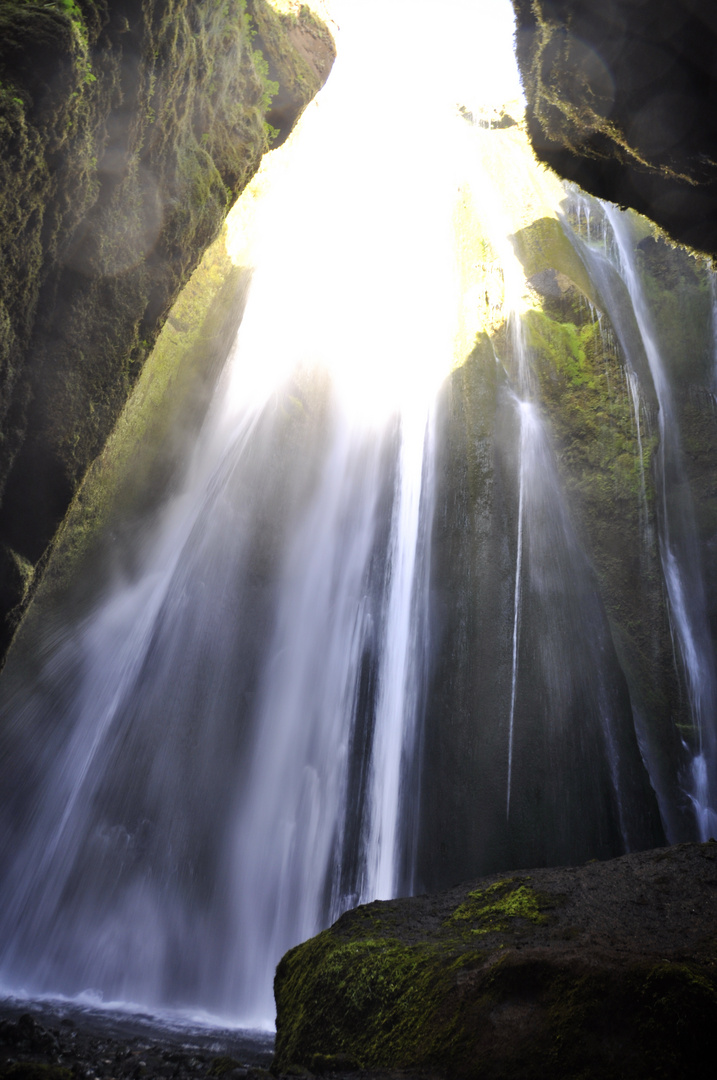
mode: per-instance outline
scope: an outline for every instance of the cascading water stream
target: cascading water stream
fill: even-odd
[[[529,603],[532,619],[541,627],[537,668],[552,715],[545,726],[544,737],[555,741],[556,753],[560,744],[592,742],[599,757],[606,761],[612,788],[612,811],[627,851],[632,846],[631,830],[624,811],[622,793],[626,785],[616,731],[616,706],[602,661],[606,631],[594,589],[591,571],[578,544],[556,468],[554,455],[539,406],[533,401],[516,399],[520,422],[518,533],[514,598],[512,664],[506,813],[509,817],[515,732],[516,699],[520,677],[521,608]],[[581,670],[578,655],[591,655],[595,667],[590,672]],[[537,684],[531,688],[537,702],[542,692]]]
[[[518,518],[513,609],[510,710],[508,725],[508,753],[506,799],[506,818],[510,817],[510,807],[512,775],[515,712],[518,675],[518,651],[520,627],[520,611],[523,553],[523,541],[525,490],[526,477],[523,462],[527,456],[528,450],[525,444],[526,426],[524,422],[524,413],[529,407],[528,403],[520,402],[519,496],[518,503]]]
[[[673,647],[684,671],[692,721],[696,735],[691,747],[682,740],[688,763],[682,767],[681,783],[692,805],[698,834],[704,840],[715,830],[715,771],[717,767],[714,722],[716,700],[714,663],[706,612],[705,594],[693,507],[685,472],[678,414],[654,322],[637,268],[628,218],[610,204],[598,204],[603,226],[589,243],[571,229],[566,218],[562,223],[598,290],[626,361],[626,375],[633,405],[638,441],[641,505],[646,507],[640,412],[641,389],[654,394],[658,420],[656,475],[658,549],[663,580],[668,601]],[[670,821],[669,802],[655,757],[649,748],[650,738],[637,714],[638,734],[659,799],[669,838],[678,826]],[[568,200],[578,220],[588,197],[573,191]],[[654,539],[645,514],[644,551],[648,551]]]
[[[640,482],[640,514],[641,530],[644,540],[643,546],[647,548],[651,545],[652,539],[651,530],[648,518],[647,495],[644,462],[644,455],[642,435],[641,406],[639,382],[634,371],[626,370],[625,375],[627,387],[633,407],[635,428],[637,444]]]
[[[715,720],[717,700],[713,654],[705,609],[704,587],[691,501],[684,479],[678,424],[672,400],[672,392],[662,359],[657,335],[640,281],[628,237],[628,224],[615,208],[605,203],[604,210],[615,240],[618,259],[617,264],[628,290],[646,354],[659,407],[659,478],[661,499],[660,516],[660,552],[673,625],[686,675],[692,713],[697,735],[690,768],[691,789],[689,793],[697,821],[700,838],[706,840],[715,830],[717,823],[717,779],[713,774],[717,766]],[[677,487],[685,490],[677,505],[671,510]]]
[[[98,600],[42,639],[43,661],[32,686],[3,676],[0,775],[6,795],[0,818],[0,979],[30,992],[97,993],[150,1007],[203,1009],[247,1025],[272,1026],[272,972],[282,953],[357,903],[506,868],[602,857],[665,840],[643,762],[652,770],[661,810],[675,800],[670,742],[646,737],[652,716],[633,707],[630,660],[650,636],[628,640],[645,595],[662,620],[649,648],[667,624],[650,526],[650,415],[660,403],[660,543],[675,640],[684,662],[699,733],[690,749],[688,787],[700,833],[713,829],[712,681],[689,513],[670,491],[681,477],[669,386],[625,247],[617,259],[622,224],[589,200],[577,201],[578,234],[558,221],[565,188],[530,162],[524,132],[511,116],[488,108],[457,78],[462,47],[470,70],[487,70],[492,43],[480,20],[491,7],[450,0],[437,26],[427,1],[349,0],[340,11],[339,59],[325,92],[274,161],[247,245],[253,276],[243,319],[197,442],[166,496],[110,570],[96,567]],[[630,568],[659,582],[624,598],[619,526],[613,459],[635,466],[623,491],[631,536],[647,550]],[[619,438],[598,443],[617,416]],[[404,107],[387,122],[387,101]]]
[[[5,709],[6,768],[24,773],[30,794],[18,791],[6,813],[2,852],[6,902],[0,918],[2,981],[38,993],[87,991],[145,1005],[201,1008],[249,1025],[272,1025],[272,972],[282,953],[357,902],[413,888],[420,780],[421,718],[427,667],[435,392],[452,361],[455,316],[453,233],[455,107],[427,96],[423,72],[436,43],[402,9],[379,12],[386,37],[374,62],[394,75],[398,95],[412,89],[415,115],[397,131],[384,125],[385,85],[372,101],[365,88],[365,52],[377,48],[372,5],[343,15],[339,58],[319,107],[310,110],[257,220],[254,273],[243,321],[180,489],[145,528],[131,557],[132,575],[102,585],[103,597],[79,624],[58,631],[38,683]],[[352,164],[361,156],[385,164],[371,184]],[[432,164],[425,159],[423,134],[435,119]],[[413,30],[419,50],[395,44]]]
[[[518,310],[510,311],[509,320],[513,352],[517,360],[517,380],[520,396],[516,400],[518,408],[520,429],[518,467],[518,512],[513,606],[510,708],[508,722],[508,751],[506,797],[506,820],[510,818],[516,700],[518,685],[520,626],[522,587],[526,494],[526,484],[528,480],[528,463],[531,459],[532,451],[530,433],[535,430],[535,418],[534,407],[530,401],[532,384],[528,350],[526,345],[524,329]]]
[[[416,771],[420,737],[418,725],[426,663],[426,626],[429,556],[427,545],[431,519],[432,486],[430,472],[433,458],[432,417],[422,414],[405,417],[394,498],[396,507],[389,537],[389,577],[386,584],[385,623],[383,630],[383,669],[379,672],[374,735],[368,786],[368,816],[363,859],[366,873],[358,894],[362,902],[372,898],[386,899],[397,894],[401,884],[411,890],[413,872],[410,857],[403,884],[399,877],[407,827],[418,816],[402,786]],[[429,466],[428,484],[424,480],[424,462]],[[399,726],[392,719],[399,715],[405,719]]]

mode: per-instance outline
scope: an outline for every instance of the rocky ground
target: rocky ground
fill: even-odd
[[[0,1077],[27,1080],[136,1080],[155,1078],[178,1080],[212,1077],[228,1080],[262,1080],[269,1077],[268,1069],[273,1055],[273,1038],[269,1035],[206,1028],[158,1025],[151,1017],[113,1013],[67,1005],[0,1000]]]

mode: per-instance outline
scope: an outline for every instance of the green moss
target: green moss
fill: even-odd
[[[221,1056],[213,1059],[208,1070],[209,1077],[223,1077],[228,1073],[232,1073],[234,1069],[241,1068],[241,1063],[229,1056]]]
[[[442,1024],[437,1014],[442,994],[447,993],[456,975],[456,960],[432,946],[407,946],[395,940],[378,938],[346,942],[336,940],[329,930],[283,958],[279,966],[276,979],[278,1022],[276,1065],[281,1070],[294,1063],[312,1065],[326,1053],[343,1055],[360,1068],[406,1066],[427,1060],[439,1061],[452,1039],[452,1023]]]
[[[530,112],[531,134],[542,159],[551,161],[547,149],[556,143],[578,159],[581,154],[593,159],[606,158],[625,163],[637,163],[646,169],[657,167],[647,160],[640,148],[615,118],[613,80],[603,78],[595,68],[592,51],[561,22],[552,5],[526,0],[515,0],[522,32],[518,35],[516,51]],[[666,176],[671,171],[661,162],[659,168]]]
[[[528,280],[539,272],[549,269],[563,273],[591,302],[596,303],[596,294],[585,267],[566,235],[559,221],[555,218],[544,217],[538,219],[516,233],[510,238],[516,253],[522,264]]]
[[[552,368],[551,376],[562,376],[572,387],[585,385],[594,390],[595,386],[593,366],[588,362],[587,350],[595,347],[595,339],[599,332],[598,324],[591,322],[578,326],[570,322],[559,322],[540,311],[529,311],[526,315],[525,320],[529,347],[538,354],[538,361],[549,362]]]
[[[22,593],[20,602],[25,600],[32,585],[34,576],[34,567],[30,562],[17,552],[11,552],[17,571],[17,573],[22,583]]]
[[[622,1075],[648,1080],[656,1077],[709,1076],[709,1047],[715,1040],[717,1009],[714,980],[705,969],[686,964],[629,965],[605,968],[568,959],[554,963],[546,956],[466,950],[462,953],[434,940],[407,945],[391,939],[344,940],[333,929],[288,953],[278,966],[276,979],[277,1017],[276,1072],[329,1069],[337,1060],[344,1069],[437,1070],[438,1074],[486,1080],[542,1080],[546,1076],[589,1080]]]
[[[546,908],[553,907],[555,903],[554,898],[540,896],[522,879],[508,879],[496,883],[483,890],[476,890],[468,894],[466,901],[459,906],[447,922],[448,926],[466,922],[477,924],[470,927],[470,934],[485,934],[497,931],[504,932],[510,930],[511,926],[507,920],[520,919],[538,925],[544,924],[549,920],[544,912]]]
[[[56,257],[58,224],[75,224],[86,211],[94,192],[93,184],[67,144],[69,127],[75,123],[84,153],[88,101],[97,95],[83,83],[88,63],[88,35],[76,36],[74,19],[56,6],[7,2],[0,10],[0,227],[3,240],[3,273],[0,277],[0,423],[3,433],[0,443],[0,494],[24,435],[24,411],[31,392],[24,367],[48,258]],[[63,197],[65,184],[72,190],[73,206],[68,207]],[[32,49],[32,66],[26,67],[26,52]],[[44,79],[51,85],[41,92]]]
[[[255,173],[265,150],[275,95],[282,94],[282,132],[287,133],[327,75],[334,55],[329,37],[316,34],[317,64],[313,69],[289,34],[310,32],[304,15],[286,24],[261,0],[218,0],[199,5],[184,0],[168,5],[145,0],[131,27],[122,17],[109,20],[106,0],[38,4],[10,0],[0,8],[0,222],[6,256],[0,281],[0,490],[0,542],[36,566],[87,468],[103,447],[151,351],[174,299],[219,231],[229,206]]]
[[[626,385],[622,363],[611,335],[605,335],[598,321],[587,320],[581,325],[559,322],[542,312],[530,310],[525,317],[526,335],[540,384],[541,395],[552,421],[567,486],[586,500],[605,506],[618,500],[621,511],[631,522],[637,545],[643,482],[646,496],[651,503],[654,494],[650,480],[650,463],[656,444],[656,437],[643,413],[641,424],[642,457],[638,441],[633,404]]]
[[[335,53],[333,42],[326,28],[305,4],[297,12],[277,13],[270,5],[253,0],[247,0],[248,25],[251,29],[254,52],[254,64],[262,82],[267,136],[271,146],[279,146],[287,136],[291,125],[286,122],[292,99],[310,100],[327,75]]]

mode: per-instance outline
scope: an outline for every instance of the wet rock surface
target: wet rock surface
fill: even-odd
[[[717,251],[717,84],[714,73],[717,53],[717,14],[713,6],[693,0],[614,0],[602,5],[589,0],[513,0],[517,21],[517,54],[526,95],[529,132],[537,156],[563,176],[595,195],[635,209],[657,222],[676,240],[711,254]]]
[[[161,1027],[149,1016],[109,1013],[52,1003],[0,1000],[0,1077],[21,1080],[90,1080],[139,1080],[143,1078],[171,1078],[175,1080],[210,1077],[226,1080],[262,1080],[269,1077],[268,1069],[273,1056],[273,1037],[267,1034],[195,1027]]]
[[[343,1075],[346,1069],[399,1069],[413,1075],[489,1078],[623,1077],[712,1077],[717,1024],[717,842],[663,848],[572,868],[537,869],[491,877],[438,895],[369,904],[346,914],[329,930],[285,955],[276,972],[277,1032],[275,1068],[280,1072],[300,1068]]]
[[[65,0],[61,3],[13,3],[0,6],[0,410],[0,662],[43,570],[42,558],[87,469],[105,445],[177,296],[217,235],[229,209],[258,169],[263,153],[284,140],[329,73],[335,52],[329,33],[306,8],[279,16],[264,0],[201,5],[184,0]]]

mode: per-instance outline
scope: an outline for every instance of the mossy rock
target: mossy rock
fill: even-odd
[[[717,913],[715,844],[689,844],[575,868],[530,871],[431,896],[370,904],[346,914],[331,928],[285,955],[276,973],[277,1027],[275,1072],[327,1071],[336,1060],[352,1066],[338,1070],[401,1070],[450,1077],[540,1080],[550,1078],[658,1077],[711,1076],[717,1029],[716,943],[713,928]]]
[[[37,567],[88,467],[100,453],[137,381],[175,298],[218,233],[229,208],[256,171],[271,142],[285,136],[329,73],[335,50],[327,31],[308,11],[280,19],[263,0],[217,0],[199,5],[184,0],[168,5],[152,0],[127,6],[108,2],[28,3],[12,0],[0,10],[0,218],[4,264],[0,293],[0,544]],[[23,600],[10,563],[8,580],[0,583],[0,655],[11,638]],[[280,96],[281,118],[270,110]]]
[[[17,553],[0,547],[0,558],[8,562],[4,578],[15,588],[15,605],[8,604],[13,618],[25,617],[15,642],[21,646],[72,595],[72,607],[91,594],[95,580],[93,571],[116,546],[117,535],[133,536],[145,514],[170,496],[186,465],[187,454],[205,416],[218,375],[241,319],[250,274],[231,263],[222,234],[207,252],[178,299],[131,396],[103,450],[88,469],[62,523],[36,571]]]
[[[568,239],[559,221],[551,217],[542,217],[517,232],[510,238],[515,251],[523,266],[526,276],[529,280],[537,274],[546,270],[558,271],[576,286],[584,296],[593,303],[597,303],[597,296],[584,265]]]

